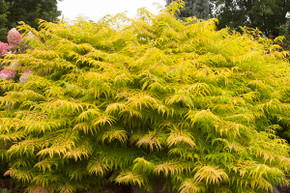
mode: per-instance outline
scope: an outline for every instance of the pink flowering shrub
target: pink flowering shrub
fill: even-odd
[[[16,28],[12,28],[8,33],[7,38],[7,40],[9,44],[9,48],[10,50],[14,50],[19,46],[22,41],[23,43],[23,39],[21,38],[21,34],[18,32]]]
[[[5,56],[3,55],[7,54],[9,45],[6,43],[0,41],[0,56]]]
[[[13,79],[16,75],[16,71],[9,69],[2,69],[0,72],[0,79],[8,80]]]
[[[29,69],[24,69],[23,72],[22,76],[19,78],[19,81],[24,84],[28,79],[28,77],[33,71]]]
[[[23,40],[20,33],[19,33],[15,27],[8,32],[7,39],[8,43],[6,43],[0,42],[0,57],[1,57],[7,54],[11,53],[15,54],[22,53],[26,50],[27,46],[23,44]],[[5,65],[4,66],[3,63],[1,67],[1,61],[0,62],[0,80],[9,80],[14,79],[16,75],[18,70],[19,70],[21,66],[16,60],[10,63],[12,64],[9,67],[9,69],[5,68],[1,70]],[[25,69],[22,74],[19,80],[20,82],[24,84],[28,79],[29,74],[31,74],[33,70]]]

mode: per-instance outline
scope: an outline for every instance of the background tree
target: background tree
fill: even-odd
[[[219,19],[218,29],[221,29],[227,26],[233,29],[238,30],[240,26],[245,26],[255,28],[257,28],[261,31],[267,36],[271,35],[276,36],[280,34],[281,30],[280,26],[285,24],[287,20],[285,17],[288,10],[290,10],[290,0],[262,0],[264,1],[256,0],[185,0],[185,6],[178,15],[183,18],[188,17],[195,16],[202,19],[207,19],[210,17],[214,17]],[[167,6],[174,0],[166,0]]]
[[[287,19],[286,23],[280,26],[279,29],[280,34],[278,35],[283,35],[286,39],[287,40],[283,41],[282,47],[288,50],[290,50],[290,14],[289,17]],[[290,57],[289,55],[288,58]]]
[[[267,36],[272,35],[276,36],[280,34],[279,26],[285,24],[287,20],[285,16],[290,9],[290,0],[262,0],[264,1],[256,0],[210,0],[215,5],[215,9],[212,15],[215,17],[219,18],[220,22],[218,26],[220,29],[228,26],[234,29],[238,29],[239,26],[246,26],[254,28],[257,28],[261,31]]]
[[[6,38],[8,30],[7,24],[8,20],[7,18],[8,14],[8,5],[6,1],[4,0],[0,0],[0,41],[6,41]]]
[[[200,19],[208,19],[210,15],[209,2],[209,0],[184,0],[185,4],[185,7],[179,11],[181,12],[177,15],[182,18],[188,17],[195,16]],[[175,0],[166,0],[166,4],[167,6],[172,2]]]
[[[36,28],[38,27],[38,20],[36,19],[42,19],[48,21],[56,21],[58,16],[62,13],[57,9],[57,0],[24,0],[26,1],[18,0],[2,0],[2,2],[7,6],[8,4],[8,13],[6,16],[7,21],[2,29],[7,33],[9,29],[13,28],[17,26],[19,21],[23,21],[33,27]],[[1,35],[0,40],[5,41],[7,35]],[[2,5],[1,8],[2,10]]]

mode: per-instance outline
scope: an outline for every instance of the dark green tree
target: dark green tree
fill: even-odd
[[[7,3],[3,0],[0,0],[0,41],[4,41],[6,40],[5,35],[7,36],[7,32],[8,30],[6,25],[8,20],[7,19],[8,11],[8,7]]]
[[[287,50],[290,50],[290,18],[287,18],[287,19],[286,23],[280,26],[279,28],[280,34],[278,35],[281,35],[285,37],[285,41],[283,42],[282,47]]]
[[[246,26],[250,27],[257,28],[261,31],[267,36],[272,35],[276,36],[280,34],[279,26],[285,24],[287,20],[285,16],[290,9],[290,1],[288,0],[234,0],[211,0],[211,3],[213,3],[215,8],[212,13],[212,16],[220,19],[219,29],[228,26],[237,30],[239,26]]]
[[[35,28],[37,28],[38,24],[38,19],[41,19],[52,22],[57,20],[57,18],[61,13],[57,8],[57,0],[24,0],[26,1],[20,0],[2,0],[0,3],[4,3],[8,6],[8,10],[9,14],[5,16],[7,20],[4,27],[2,27],[5,31],[5,33],[7,37],[7,29],[12,29],[10,28],[16,27],[19,21],[23,21],[28,24]],[[5,40],[6,37],[3,35],[0,38],[0,40]],[[1,4],[0,13],[0,18],[1,16],[1,12],[2,6]],[[0,20],[1,22],[1,17]]]
[[[178,16],[182,18],[187,17],[196,16],[197,18],[204,19],[208,19],[210,14],[209,10],[209,0],[184,0],[185,6],[180,12],[178,15]],[[166,5],[168,5],[175,0],[166,0]]]

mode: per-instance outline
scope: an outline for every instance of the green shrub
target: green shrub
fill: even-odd
[[[275,45],[248,29],[242,34],[226,29],[216,31],[215,20],[202,21],[191,17],[186,21],[175,20],[174,13],[180,4],[174,3],[156,16],[141,8],[139,18],[129,20],[121,14],[111,17],[106,17],[95,24],[82,20],[71,23],[55,23],[41,22],[41,31],[36,31],[23,23],[18,29],[34,34],[29,41],[31,49],[22,54],[6,56],[3,62],[7,66],[16,58],[23,69],[34,69],[25,82],[1,80],[1,88],[8,91],[1,97],[0,126],[0,141],[8,145],[1,148],[1,155],[12,164],[6,174],[27,185],[29,191],[41,186],[53,192],[75,192],[79,190],[92,189],[97,190],[108,182],[135,185],[154,193],[154,179],[163,180],[167,188],[176,190],[182,193],[207,192],[264,192],[272,190],[272,185],[287,184],[290,163],[289,154],[289,146],[286,141],[276,136],[277,130],[289,128],[289,80],[289,64],[284,58],[285,52],[279,51],[279,46]]]

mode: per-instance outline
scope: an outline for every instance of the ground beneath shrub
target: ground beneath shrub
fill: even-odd
[[[19,193],[23,192],[23,189],[20,187],[16,187],[16,186],[10,178],[0,178],[0,192],[4,192],[5,188],[7,191],[4,193],[8,192],[6,193]]]
[[[113,184],[107,186],[101,191],[98,193],[143,193],[140,189],[136,187],[124,186],[122,186]],[[0,178],[0,192],[11,193],[20,193],[24,192],[24,189],[20,186],[16,186],[16,185],[11,178],[10,178],[4,177],[6,178]],[[290,187],[278,187],[275,191],[274,189],[274,193],[290,193]],[[163,189],[159,188],[153,193],[170,193],[170,192],[166,190],[161,190]],[[79,191],[81,192],[76,192],[79,193],[94,193],[90,191]],[[45,193],[47,192],[40,191],[36,191],[32,193]],[[144,193],[148,193],[150,192],[146,192]],[[7,191],[4,190],[6,189]]]

